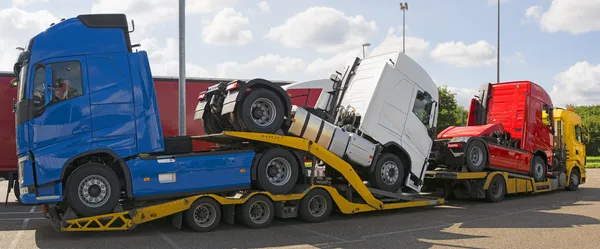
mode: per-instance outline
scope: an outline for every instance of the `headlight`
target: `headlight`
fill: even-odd
[[[27,160],[29,160],[29,156],[27,155],[28,156],[24,156],[18,159],[18,176],[19,186],[22,186],[23,182],[24,170],[24,162]]]

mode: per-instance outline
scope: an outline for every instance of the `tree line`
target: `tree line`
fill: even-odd
[[[438,120],[436,130],[438,133],[450,126],[465,126],[468,118],[468,111],[462,106],[457,103],[456,98],[456,94],[451,92],[446,86],[438,86],[439,96],[439,109]],[[587,156],[600,156],[600,105],[586,106],[581,106],[567,105],[567,108],[572,107],[577,114],[581,117],[584,125],[588,131],[590,137],[590,141],[586,147]]]

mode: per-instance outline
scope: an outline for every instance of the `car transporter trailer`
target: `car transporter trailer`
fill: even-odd
[[[326,220],[335,206],[342,214],[352,214],[371,211],[440,205],[445,203],[445,199],[430,193],[416,194],[391,193],[369,188],[365,185],[351,165],[316,143],[302,138],[272,134],[226,131],[221,134],[198,136],[192,138],[224,144],[239,143],[260,143],[278,146],[303,152],[317,158],[340,173],[348,182],[347,191],[339,192],[335,187],[315,182],[315,162],[307,169],[307,183],[297,185],[294,194],[275,195],[264,191],[242,191],[228,196],[213,194],[202,194],[141,207],[134,207],[126,210],[121,206],[113,213],[82,218],[77,217],[70,208],[62,215],[45,203],[42,207],[42,211],[51,222],[53,227],[59,231],[101,231],[130,230],[143,223],[170,216],[175,227],[181,228],[184,223],[196,231],[207,232],[215,229],[221,221],[232,224],[236,218],[245,225],[252,228],[263,228],[269,226],[274,217],[283,218],[292,218],[297,217],[308,222],[320,222]],[[506,194],[547,192],[557,188],[549,178],[546,182],[537,183],[530,177],[503,172],[468,172],[426,171],[425,187],[431,188],[442,187],[444,197],[451,193],[456,183],[463,183],[476,197],[485,198],[491,202],[500,202]]]

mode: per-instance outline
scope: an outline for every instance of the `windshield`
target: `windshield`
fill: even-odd
[[[18,101],[25,99],[26,94],[26,84],[28,63],[24,63],[19,73],[18,93]]]

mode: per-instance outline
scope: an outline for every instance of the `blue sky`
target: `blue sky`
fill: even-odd
[[[341,69],[354,56],[361,56],[361,43],[370,42],[367,54],[391,51],[402,47],[402,14],[396,1],[374,0],[370,1],[342,0],[317,1],[247,0],[187,0],[186,43],[187,76],[204,77],[251,78],[255,77],[294,81],[327,78],[332,71]],[[542,85],[551,95],[556,105],[571,103],[583,105],[600,104],[600,52],[592,42],[600,40],[600,0],[501,0],[501,81],[530,80]],[[438,85],[447,85],[456,93],[460,104],[465,105],[478,86],[496,80],[496,36],[497,6],[495,1],[478,0],[447,1],[443,0],[409,1],[409,9],[406,14],[407,53],[427,70]],[[15,46],[24,46],[27,39],[63,17],[71,17],[84,13],[125,12],[137,25],[132,37],[132,42],[141,44],[149,53],[154,74],[176,76],[178,72],[177,53],[177,0],[7,0],[0,4],[0,71],[9,71],[16,57]]]

